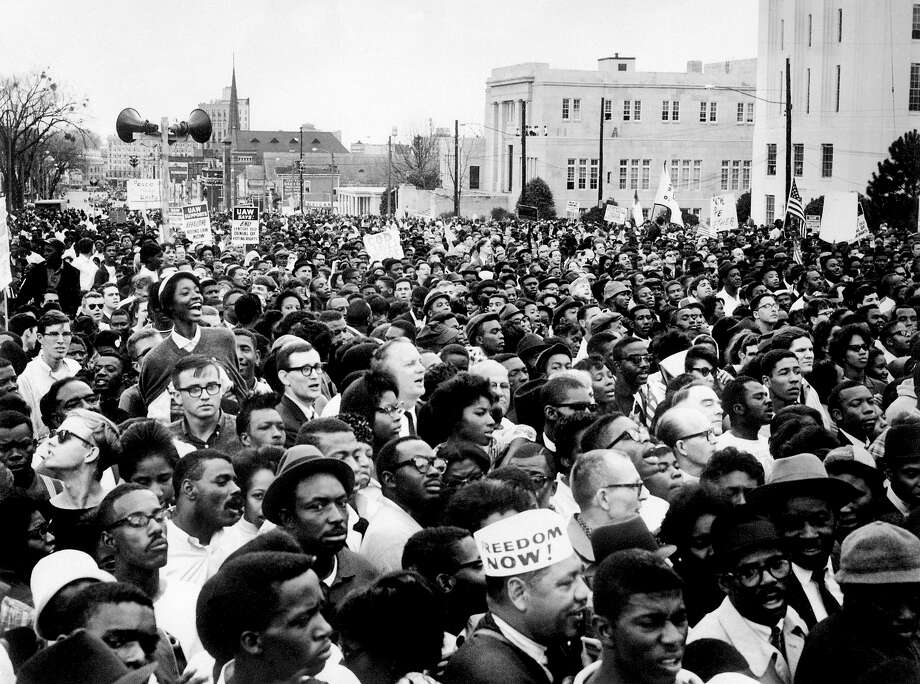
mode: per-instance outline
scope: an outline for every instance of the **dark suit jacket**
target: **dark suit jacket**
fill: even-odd
[[[364,558],[347,548],[343,548],[336,556],[338,563],[335,579],[329,589],[328,600],[333,612],[339,608],[346,597],[351,593],[365,588],[380,576],[380,571]]]
[[[62,271],[57,290],[62,311],[72,316],[76,313],[81,301],[80,273],[77,269],[65,261],[62,265]],[[33,303],[37,306],[41,305],[44,293],[48,288],[48,268],[46,263],[40,263],[35,265],[29,270],[17,296],[16,301],[17,307]]]
[[[287,396],[283,396],[280,402],[276,407],[284,422],[286,438],[285,443],[286,449],[294,445],[300,428],[307,420],[300,408]]]
[[[511,643],[501,633],[489,612],[480,622],[475,631],[451,657],[440,681],[445,684],[550,684],[547,675],[541,666],[532,658]]]
[[[788,585],[787,598],[788,604],[794,608],[795,610],[805,622],[808,627],[810,632],[817,622],[814,612],[801,584],[791,573],[787,584]]]

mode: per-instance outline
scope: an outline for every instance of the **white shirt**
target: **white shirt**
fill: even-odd
[[[757,440],[751,440],[737,436],[730,430],[723,433],[716,439],[716,449],[720,450],[726,447],[734,447],[741,451],[749,453],[754,456],[764,469],[765,477],[769,478],[772,471],[774,459],[769,450],[769,437],[770,429],[769,425],[765,425],[760,429]]]
[[[813,571],[801,567],[792,562],[792,569],[795,576],[801,585],[818,622],[829,616],[822,600],[818,587],[813,578]],[[826,587],[839,604],[843,605],[843,597],[842,592],[834,577],[830,559],[828,559],[825,571],[824,579]]]
[[[52,370],[40,354],[27,364],[21,375],[17,378],[17,384],[20,395],[31,409],[32,422],[35,436],[40,439],[49,433],[41,418],[39,404],[40,400],[48,391],[54,382],[61,379],[75,376],[80,371],[80,365],[71,359],[65,357],[57,370]]]
[[[741,303],[739,299],[729,294],[724,287],[716,293],[716,296],[723,301],[723,307],[725,316],[731,316],[734,311]]]
[[[210,544],[204,545],[179,527],[171,520],[166,521],[168,545],[167,562],[161,572],[161,577],[169,581],[183,581],[192,583],[200,588],[204,582],[216,573],[223,561],[230,552],[225,549],[224,541],[227,534],[225,530],[221,530],[213,535]]]
[[[557,486],[556,491],[550,500],[550,504],[554,510],[564,518],[567,519],[581,511],[574,499],[570,486],[563,481],[561,474],[558,474],[556,480]]]
[[[157,624],[161,628],[177,639],[181,645],[187,661],[204,652],[196,627],[196,606],[200,587],[189,582],[177,581],[169,581],[160,577],[159,591],[153,602]]]
[[[550,681],[554,680],[552,674],[548,668],[548,659],[546,655],[546,647],[538,643],[516,630],[494,613],[492,613],[492,617],[501,634],[510,642],[538,663],[543,669]]]
[[[192,351],[197,346],[201,339],[201,327],[197,325],[195,333],[191,339],[185,337],[180,334],[174,329],[171,334],[171,338],[179,349],[185,351]]]
[[[421,525],[396,503],[387,498],[382,498],[380,509],[370,522],[361,545],[360,553],[367,560],[384,572],[389,572],[402,569],[402,554],[406,543],[411,536],[422,529]]]
[[[300,409],[304,416],[305,422],[312,420],[317,416],[314,403],[308,404],[302,401],[291,392],[288,392],[284,395],[290,400]]]
[[[412,424],[415,428],[415,432],[417,435],[418,423],[417,415],[415,407],[407,408],[403,413],[401,419],[401,424],[399,434],[400,437],[409,436],[412,434],[409,423],[409,416],[411,413]]]
[[[92,289],[95,276],[98,266],[93,262],[91,258],[84,255],[80,255],[73,259],[72,265],[80,271],[80,282],[81,290],[85,292]]]

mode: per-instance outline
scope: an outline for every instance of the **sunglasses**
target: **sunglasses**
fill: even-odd
[[[82,442],[90,448],[94,448],[94,444],[86,439],[66,429],[60,429],[54,433],[54,436],[57,440],[59,444],[63,444],[71,440],[75,439]]]

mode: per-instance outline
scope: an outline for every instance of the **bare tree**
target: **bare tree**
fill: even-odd
[[[439,139],[430,130],[426,136],[416,132],[412,134],[410,144],[398,144],[394,146],[394,152],[393,171],[399,181],[412,185],[420,189],[434,189],[440,186],[439,153]]]
[[[68,143],[85,139],[88,134],[83,124],[88,100],[76,98],[65,92],[47,71],[0,78],[0,160],[6,181],[7,209],[22,207],[25,188],[43,166],[53,139],[68,133],[73,140],[62,141]],[[57,171],[59,178],[64,169]]]
[[[452,187],[455,191],[458,199],[462,196],[463,188],[468,179],[470,161],[474,152],[475,139],[467,137],[462,137],[458,139],[457,152],[457,168],[455,174],[455,166],[454,143],[453,138],[445,140],[448,150],[446,155],[446,174]]]

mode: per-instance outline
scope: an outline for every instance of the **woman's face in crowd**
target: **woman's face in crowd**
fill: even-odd
[[[377,402],[373,427],[374,438],[379,443],[384,443],[399,436],[402,414],[396,393],[388,390],[381,395]]]
[[[139,461],[133,474],[128,481],[150,490],[156,495],[161,505],[172,506],[175,502],[175,493],[173,485],[173,477],[174,469],[165,456],[153,455]]]
[[[249,522],[259,528],[265,520],[262,510],[262,505],[265,493],[269,486],[275,480],[275,475],[270,469],[261,469],[252,475],[247,492],[244,499],[244,508],[243,517]]]
[[[615,377],[604,364],[599,368],[595,368],[591,369],[592,385],[595,401],[599,403],[611,403],[615,401]]]
[[[174,320],[189,322],[197,322],[201,319],[203,300],[199,287],[194,281],[176,275],[177,280],[173,300],[173,316]]]
[[[482,446],[489,444],[495,427],[495,421],[492,415],[492,403],[485,397],[479,397],[474,403],[464,408],[461,415],[460,423],[456,426],[455,431],[457,438],[475,443]]]
[[[301,311],[301,306],[300,301],[294,297],[287,297],[282,300],[280,307],[281,313],[285,316],[295,311]]]

